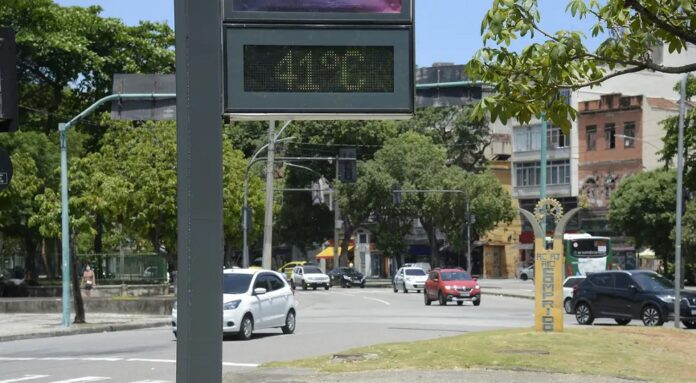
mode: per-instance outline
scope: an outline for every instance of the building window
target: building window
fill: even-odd
[[[614,124],[606,124],[604,130],[605,144],[605,148],[608,149],[614,149],[615,147],[616,136],[615,133],[615,128]]]
[[[624,147],[627,148],[634,148],[635,146],[635,139],[636,135],[635,124],[634,122],[628,122],[624,123]]]
[[[514,133],[514,152],[521,152],[536,151],[540,150],[541,138],[541,130],[539,125],[525,127],[515,128]]]
[[[516,186],[539,186],[540,162],[529,162],[527,163],[516,163],[514,164],[516,175]]]
[[[597,130],[596,126],[588,126],[586,129],[586,135],[587,151],[591,151],[596,150],[596,136]]]
[[[569,146],[569,141],[568,137],[564,134],[560,128],[551,126],[548,131],[547,141],[549,149],[565,148]]]
[[[539,186],[540,182],[540,162],[526,162],[524,163],[515,163],[514,166],[516,177],[515,186],[520,187]],[[547,185],[565,185],[570,184],[570,160],[558,160],[556,161],[547,161],[547,172],[546,176],[547,180]]]

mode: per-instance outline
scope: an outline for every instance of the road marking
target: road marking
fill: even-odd
[[[89,358],[84,358],[81,360],[90,361],[107,361],[112,362],[119,361],[123,360],[123,358],[113,357],[87,357]]]
[[[242,367],[258,367],[258,364],[244,363],[237,363],[227,362],[223,362],[223,366]]]
[[[135,381],[130,383],[171,383],[171,381],[165,380],[142,380],[140,381]]]
[[[38,379],[50,376],[48,375],[25,375],[24,377],[20,378],[9,379],[0,381],[0,383],[10,383],[19,382],[37,379]]]
[[[88,377],[84,377],[78,378],[65,380],[50,382],[53,383],[68,383],[87,382],[91,382],[95,381],[108,380],[112,378],[106,377],[100,377],[86,376]]]
[[[176,360],[155,359],[154,359],[134,358],[130,358],[132,359],[126,359],[126,361],[133,362],[142,362],[161,363],[176,363]]]
[[[386,301],[380,299],[367,297],[363,297],[363,299],[371,300],[376,301],[382,303],[386,305],[390,305],[390,303]]]
[[[116,362],[120,361],[133,362],[164,363],[168,363],[175,364],[177,360],[161,359],[131,358],[127,359],[115,357],[89,357],[85,358],[65,357],[44,357],[40,358],[26,357],[0,357],[0,361],[76,361],[74,360],[83,361],[99,361]],[[222,365],[229,367],[258,367],[258,364],[246,363],[223,362]],[[9,383],[15,381],[11,380],[9,381],[0,381],[0,383]],[[64,383],[63,381],[58,383]]]

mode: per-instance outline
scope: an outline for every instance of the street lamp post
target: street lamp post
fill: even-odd
[[[176,94],[162,94],[152,93],[150,94],[115,94],[104,97],[96,102],[66,123],[60,123],[58,127],[60,135],[61,175],[61,217],[62,263],[62,323],[64,327],[70,327],[70,269],[69,222],[69,200],[67,150],[67,133],[68,129],[89,115],[104,103],[116,100],[150,100],[176,98]]]

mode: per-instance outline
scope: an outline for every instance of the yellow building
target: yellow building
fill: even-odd
[[[519,262],[519,252],[518,247],[520,234],[522,230],[519,214],[515,214],[515,219],[510,223],[501,223],[495,229],[491,230],[481,237],[479,241],[483,249],[483,278],[515,278]],[[489,163],[489,169],[503,185],[510,194],[512,189],[511,182],[511,161],[491,160]],[[516,212],[519,207],[519,201],[513,197],[512,206]]]

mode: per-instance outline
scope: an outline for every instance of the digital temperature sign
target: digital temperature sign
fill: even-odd
[[[244,45],[244,92],[351,93],[389,93],[394,91],[394,50],[392,46],[298,46],[276,45]]]
[[[338,119],[340,114],[360,115],[369,118],[394,118],[412,115],[415,101],[414,64],[412,45],[413,29],[395,26],[360,28],[353,26],[307,26],[235,25],[225,26],[226,83],[225,90],[225,111],[234,118],[249,119],[260,114],[268,114],[291,119],[314,119],[329,116]]]

